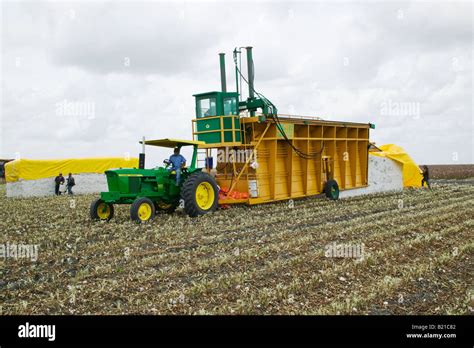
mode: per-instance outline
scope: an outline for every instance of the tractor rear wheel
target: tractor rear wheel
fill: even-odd
[[[190,175],[181,187],[181,197],[184,201],[184,210],[191,218],[211,212],[217,209],[218,203],[218,188],[215,179],[207,173],[200,172]]]
[[[328,181],[327,181],[324,187],[324,190],[326,197],[332,200],[337,200],[339,197],[339,188],[337,182],[334,180],[330,180]]]
[[[98,199],[94,201],[93,201],[90,206],[90,216],[92,220],[104,220],[109,221],[114,215],[114,208],[112,204],[104,202],[102,199]]]
[[[130,208],[130,214],[132,220],[138,223],[143,223],[147,222],[151,220],[155,217],[155,208],[154,204],[150,199],[145,197],[141,197],[136,199],[132,204]]]
[[[157,201],[155,202],[154,203],[156,212],[157,211],[162,211],[168,214],[172,214],[176,209],[179,205],[179,202],[173,203],[168,203],[161,201]]]

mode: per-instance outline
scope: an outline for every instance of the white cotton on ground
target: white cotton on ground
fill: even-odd
[[[403,190],[403,178],[402,165],[391,159],[383,157],[369,155],[368,170],[368,187],[346,190],[340,192],[339,198],[345,198],[362,195],[375,193],[399,191]]]
[[[7,197],[34,197],[51,196],[55,194],[55,188],[54,177],[46,178],[35,180],[22,180],[15,182],[6,184],[6,193]],[[80,194],[97,193],[105,191],[108,191],[107,182],[105,174],[76,174],[74,177],[76,185],[72,187],[73,194]],[[66,190],[66,184],[60,185],[60,190],[63,195]]]
[[[368,194],[403,190],[403,181],[402,166],[395,161],[388,158],[369,155],[368,178],[368,187],[346,190],[340,192],[340,198],[345,198]],[[33,197],[50,196],[54,195],[54,177],[35,180],[22,180],[12,183],[7,183],[6,188],[7,197]],[[74,194],[100,193],[108,190],[106,176],[103,174],[74,174],[76,184],[72,189]],[[60,186],[60,191],[64,192],[66,188],[65,184]]]

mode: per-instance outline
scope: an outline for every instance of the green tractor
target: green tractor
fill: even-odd
[[[205,143],[200,141],[190,141],[170,139],[142,141],[143,145],[149,145],[179,149],[183,146],[193,146],[193,154],[190,166],[181,169],[180,183],[176,183],[176,172],[170,168],[169,160],[164,160],[164,166],[151,169],[144,169],[144,154],[140,154],[140,168],[118,169],[105,171],[108,185],[108,192],[101,192],[100,198],[92,202],[90,208],[90,215],[93,220],[110,220],[114,215],[114,204],[131,204],[130,215],[132,220],[141,223],[152,220],[155,216],[157,211],[163,211],[171,214],[180,204],[181,199],[184,203],[184,210],[189,216],[194,217],[216,210],[218,205],[218,193],[219,189],[214,178],[196,166],[198,146]]]

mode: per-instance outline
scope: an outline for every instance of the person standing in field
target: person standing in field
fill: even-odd
[[[55,193],[56,195],[60,195],[61,193],[59,189],[60,187],[60,185],[64,184],[65,180],[61,173],[59,173],[59,175],[55,177],[54,182],[55,180]]]
[[[425,165],[424,164],[422,171],[423,178],[421,184],[422,187],[424,187],[425,182],[430,190],[431,189],[429,175],[429,171],[427,166]]]
[[[69,195],[73,195],[72,188],[74,185],[75,187],[75,180],[71,173],[69,173],[68,176],[66,185],[67,187],[67,191]]]

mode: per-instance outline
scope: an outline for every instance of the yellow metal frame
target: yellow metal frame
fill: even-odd
[[[235,124],[234,119],[238,119],[241,118],[237,115],[222,115],[218,116],[205,117],[205,119],[220,119],[220,131],[215,130],[203,131],[196,131],[196,127],[195,124],[198,120],[202,120],[204,118],[192,119],[192,132],[194,141],[198,141],[196,137],[200,134],[220,132],[221,138],[224,141],[224,132],[232,131],[232,142],[225,142],[209,144],[202,142],[204,144],[199,145],[199,148],[214,148],[226,146],[239,146],[243,144],[236,141],[235,136],[235,132],[238,131],[240,132],[242,130],[239,128],[235,128]],[[232,118],[232,127],[224,129],[224,118]]]
[[[206,151],[213,148],[220,150],[230,146],[241,150],[253,150],[252,155],[246,158],[244,162],[217,163],[216,181],[220,187],[230,187],[226,198],[218,200],[220,204],[255,204],[306,197],[321,194],[324,190],[324,183],[330,179],[336,180],[341,191],[367,186],[368,178],[368,170],[369,124],[340,122],[311,119],[280,118],[280,123],[294,132],[288,135],[291,146],[281,136],[273,119],[263,121],[257,117],[242,117],[240,121],[242,130],[241,135],[242,142],[237,144],[223,143],[205,145]],[[250,197],[249,180],[257,180],[258,197]],[[314,155],[314,159],[304,159],[295,152],[292,146],[299,148],[304,153]],[[249,194],[249,198],[240,198],[237,193],[232,199],[230,194],[237,192]],[[256,169],[249,165],[254,158],[259,165]],[[193,119],[193,137],[200,133],[195,131]],[[233,121],[231,131],[236,134]],[[222,116],[215,116],[220,117],[223,125]]]
[[[243,167],[239,173],[237,177],[235,182],[230,188],[228,194],[229,196],[233,191],[233,190],[239,181],[240,178],[244,172],[250,162],[254,156],[254,154],[264,137],[270,127],[270,123],[268,123],[265,129],[255,145],[251,156],[248,157]],[[235,166],[234,169],[235,171]]]

